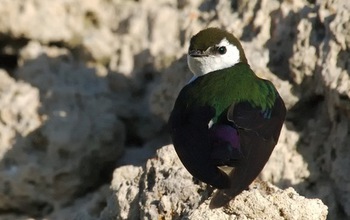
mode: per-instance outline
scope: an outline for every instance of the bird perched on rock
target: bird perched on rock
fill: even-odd
[[[214,195],[210,204],[211,209],[223,206],[248,187],[259,174],[268,160],[278,140],[286,113],[286,109],[283,101],[274,86],[270,81],[262,79],[255,75],[248,63],[240,42],[229,32],[216,28],[207,28],[194,35],[191,39],[187,57],[188,65],[194,76],[186,86],[180,91],[169,119],[169,124],[174,147],[181,161],[188,171],[196,178],[219,189]],[[232,168],[228,173],[226,168]]]

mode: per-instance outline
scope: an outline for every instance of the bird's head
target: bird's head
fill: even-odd
[[[208,28],[201,31],[195,35],[191,38],[187,58],[188,64],[190,69],[194,75],[196,77],[218,70],[230,67],[240,62],[247,63],[247,61],[242,47],[238,39],[234,37],[231,33],[225,31],[218,28]]]

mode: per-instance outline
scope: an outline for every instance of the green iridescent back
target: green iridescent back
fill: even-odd
[[[226,114],[227,109],[232,105],[240,102],[247,101],[251,103],[253,107],[261,108],[262,111],[273,108],[277,93],[272,83],[266,80],[257,77],[247,64],[243,63],[239,63],[232,67],[209,73],[196,79],[185,87],[180,95],[186,96],[188,98],[180,99],[184,101],[183,106],[190,108],[193,106],[211,106],[215,108],[216,112],[213,122],[215,123],[222,114]]]

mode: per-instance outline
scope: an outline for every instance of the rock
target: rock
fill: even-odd
[[[297,191],[307,196],[317,195],[328,205],[331,218],[337,219],[348,218],[350,211],[348,204],[349,193],[344,189],[349,180],[343,171],[345,166],[350,162],[347,152],[349,127],[348,123],[349,113],[348,102],[350,98],[349,71],[348,64],[343,60],[349,60],[350,54],[348,50],[349,45],[346,39],[349,34],[344,35],[344,30],[349,28],[346,22],[348,18],[350,5],[348,1],[340,1],[328,9],[328,3],[319,1],[315,5],[305,6],[302,11],[292,12],[281,21],[286,22],[285,26],[290,27],[288,31],[291,35],[292,40],[277,38],[282,45],[292,41],[291,53],[287,56],[292,80],[298,85],[294,86],[295,93],[299,97],[299,101],[290,109],[289,120],[293,124],[288,128],[300,133],[300,138],[291,152],[301,154],[307,165],[307,172],[299,172],[305,174],[309,172],[308,176],[302,175],[298,177],[299,183],[294,186]],[[338,13],[333,13],[332,9],[336,9]],[[340,206],[330,201],[337,201]]]
[[[166,219],[177,218],[186,215],[193,209],[199,206],[200,201],[204,198],[208,196],[205,190],[205,185],[200,183],[195,184],[192,177],[182,165],[178,159],[172,146],[170,145],[157,151],[157,155],[152,159],[148,160],[144,167],[124,166],[115,170],[111,188],[113,192],[108,202],[106,209],[101,213],[101,219],[155,219],[162,218]]]
[[[213,210],[209,209],[210,196],[213,190],[205,184],[196,181],[185,169],[179,160],[171,144],[158,150],[156,156],[152,159],[148,160],[144,167],[124,166],[115,170],[111,188],[112,192],[108,201],[107,206],[101,215],[100,219],[216,219],[311,219],[326,219],[328,211],[326,206],[318,199],[307,199],[297,194],[297,192],[291,188],[283,190],[265,182],[257,181],[251,185],[250,189],[245,191],[235,198],[227,207]]]
[[[1,136],[1,144],[2,159],[0,165],[3,170],[0,174],[1,199],[0,210],[15,210],[32,215],[48,214],[57,209],[65,206],[77,197],[76,195],[83,194],[92,188],[98,186],[108,175],[103,172],[113,168],[116,160],[122,153],[125,141],[125,132],[124,125],[118,118],[115,113],[118,106],[114,104],[106,81],[98,75],[97,70],[85,67],[74,62],[68,50],[63,49],[42,47],[36,43],[32,43],[22,50],[22,66],[17,69],[16,74],[18,82],[1,72],[3,80],[1,98],[2,105],[1,114],[3,125],[6,129]]]
[[[150,109],[152,113],[161,117],[164,121],[168,120],[171,111],[178,94],[182,88],[191,79],[192,75],[187,65],[187,59],[185,55],[178,60],[172,63],[164,72],[160,83],[156,84],[150,95]]]
[[[24,138],[31,135],[42,124],[41,119],[37,111],[40,104],[39,95],[39,91],[27,83],[23,82],[17,82],[4,71],[0,70],[0,133],[0,171],[0,194],[1,198],[0,205],[1,209],[21,209],[24,204],[29,203],[35,206],[32,198],[36,198],[36,202],[40,202],[40,197],[36,193],[32,191],[32,187],[36,184],[33,180],[41,182],[37,178],[39,177],[35,171],[35,164],[33,160],[36,150],[40,150],[40,146],[36,146],[33,150],[32,154],[28,154],[28,148],[21,142]]]
[[[115,170],[113,175],[113,179],[111,185],[111,189],[114,195],[110,195],[108,199],[106,208],[102,211],[100,219],[139,219],[139,207],[138,203],[139,197],[140,192],[139,183],[142,173],[142,168],[133,166],[125,166]]]
[[[306,219],[310,220],[319,219],[327,219],[327,215],[328,211],[327,208],[320,199],[308,199],[298,194],[293,188],[289,188],[282,190],[266,182],[255,181],[250,187],[249,191],[244,191],[233,200],[232,200],[228,206],[222,209],[210,210],[208,200],[203,203],[195,210],[191,214],[188,218],[192,220],[201,219],[247,219],[279,219],[283,220],[288,219]]]
[[[1,218],[13,219],[55,216],[60,218],[82,207],[98,206],[98,201],[103,199],[103,192],[98,189],[109,182],[108,177],[116,166],[128,164],[142,164],[157,147],[170,143],[166,128],[166,122],[178,93],[191,77],[184,55],[187,50],[190,37],[207,26],[218,26],[234,33],[241,41],[250,64],[257,74],[272,81],[276,86],[285,101],[288,111],[287,119],[281,134],[280,141],[260,177],[282,188],[293,187],[299,194],[312,198],[320,198],[329,207],[329,219],[345,219],[350,217],[350,196],[348,171],[349,157],[350,80],[349,29],[350,4],[348,0],[247,1],[159,0],[156,5],[152,0],[137,1],[105,0],[51,0],[0,0],[0,88],[0,132],[0,166],[4,170],[0,174],[0,204]],[[152,204],[138,216],[153,216],[155,206],[168,211],[173,197],[161,197],[157,206]],[[97,218],[99,207],[93,212],[80,214],[81,218]],[[125,216],[130,207],[119,205]],[[94,204],[86,202],[89,198],[98,198]],[[126,145],[125,155],[120,157]]]
[[[72,204],[52,213],[46,218],[56,220],[68,219],[77,220],[97,220],[101,212],[104,208],[106,204],[106,199],[109,194],[109,185],[103,185],[92,192],[88,193],[72,202]]]
[[[21,81],[17,82],[12,78],[10,77],[8,73],[0,69],[0,111],[1,143],[0,151],[1,153],[1,158],[3,158],[7,152],[11,149],[17,135],[20,136],[26,136],[41,125],[40,118],[37,112],[40,104],[39,97],[39,91],[27,83]]]

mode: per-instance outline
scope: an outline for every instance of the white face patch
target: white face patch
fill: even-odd
[[[199,76],[218,70],[226,68],[233,66],[239,62],[240,58],[240,53],[237,47],[229,42],[225,37],[219,44],[212,46],[220,47],[224,46],[227,50],[225,54],[214,54],[207,56],[197,57],[193,57],[189,55],[187,55],[187,61],[190,69],[195,76]]]

